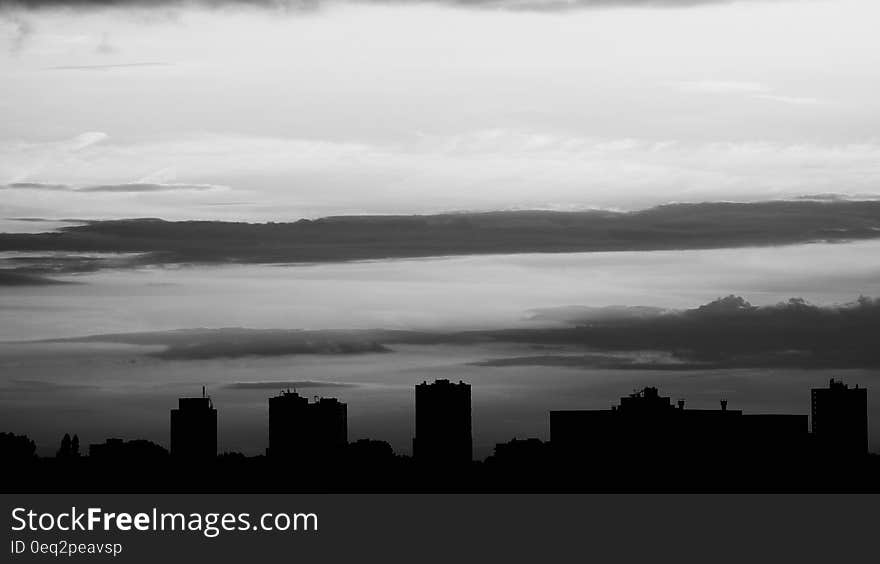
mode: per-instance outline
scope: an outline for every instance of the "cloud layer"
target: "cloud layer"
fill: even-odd
[[[841,193],[862,199],[880,196],[880,145],[874,142],[837,144],[748,141],[701,143],[631,138],[608,139],[500,128],[457,135],[422,135],[405,143],[368,143],[288,138],[206,135],[170,141],[117,144],[101,133],[86,133],[69,140],[38,144],[0,143],[0,189],[6,189],[7,216],[58,217],[62,208],[65,217],[114,218],[141,216],[187,219],[281,220],[345,213],[426,213],[468,209],[581,209],[590,208],[635,209],[675,201],[747,201]],[[110,194],[143,195],[137,213]],[[59,197],[50,201],[39,194],[51,191]]]
[[[546,11],[567,11],[594,8],[634,7],[662,8],[667,7],[684,7],[708,4],[728,3],[735,0],[347,0],[352,3],[385,5],[428,4],[446,5],[464,8],[474,8],[500,10]],[[313,10],[327,4],[340,3],[340,0],[0,0],[0,8],[31,9],[56,8],[88,9],[101,8],[160,8],[174,6],[200,5],[207,7],[252,7],[291,10]]]
[[[547,355],[490,360],[482,364],[492,366],[511,366],[530,365],[640,369],[702,369],[752,367],[852,368],[880,366],[880,356],[874,343],[874,337],[880,329],[880,300],[863,297],[852,303],[836,306],[816,306],[796,298],[771,306],[754,306],[741,297],[731,295],[690,310],[647,313],[642,307],[636,315],[623,314],[617,317],[570,319],[577,326],[571,329],[510,331],[492,334],[497,339],[548,345],[564,345],[593,351],[587,354]]]
[[[870,0],[846,0],[845,33],[816,42],[834,7],[824,0],[805,3],[803,17],[790,22],[790,4],[754,1],[704,10],[600,10],[557,17],[459,10],[401,10],[400,24],[388,24],[397,8],[328,10],[319,17],[276,17],[273,13],[218,10],[185,11],[174,22],[105,11],[76,15],[62,9],[21,16],[39,25],[27,49],[0,62],[5,98],[0,103],[0,185],[18,187],[4,190],[4,216],[15,217],[161,218],[272,221],[350,213],[416,213],[500,209],[639,209],[672,201],[751,201],[837,193],[866,198],[880,194],[880,144],[877,140],[876,81],[875,36],[855,24],[876,20]],[[474,2],[483,7],[510,3]]]
[[[536,354],[507,358],[494,358],[476,364],[497,367],[524,366],[599,367],[609,369],[703,370],[734,368],[874,368],[880,366],[880,355],[875,342],[880,326],[880,299],[861,297],[849,304],[819,307],[797,297],[771,306],[754,306],[741,297],[730,295],[689,310],[668,310],[637,308],[634,316],[624,308],[605,309],[602,317],[591,314],[585,319],[570,319],[573,326],[560,329],[522,329],[424,333],[404,331],[301,331],[229,329],[214,330],[200,329],[148,333],[114,334],[62,340],[66,342],[100,342],[166,346],[156,356],[166,359],[198,359],[299,354],[335,354],[392,353],[386,345],[413,344],[417,345],[511,343],[532,345]],[[233,383],[235,388],[279,388],[288,382]]]
[[[0,234],[0,251],[142,253],[137,261],[153,264],[190,263],[241,263],[262,264],[324,262],[459,255],[708,249],[870,239],[880,238],[880,201],[816,201],[800,200],[744,204],[716,203],[668,205],[630,213],[601,211],[579,212],[530,211],[412,216],[341,216],[284,223],[259,224],[197,221],[169,222],[158,219],[95,221],[63,228],[60,233],[26,234]]]
[[[164,349],[151,354],[156,357],[169,360],[200,360],[216,358],[238,358],[252,356],[319,355],[349,355],[391,352],[387,347],[357,332],[347,332],[284,330],[258,330],[235,328],[219,329],[197,329],[161,332],[101,335],[69,340],[67,342],[99,342],[144,345],[162,345]],[[232,386],[239,388],[260,388],[260,383],[240,383]],[[273,387],[290,385],[290,382],[272,382]]]

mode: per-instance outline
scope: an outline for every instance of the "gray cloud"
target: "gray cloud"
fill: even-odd
[[[645,310],[635,316],[624,309],[619,317],[568,319],[573,327],[562,329],[530,329],[489,332],[495,340],[546,345],[563,345],[588,349],[584,355],[542,355],[537,358],[492,359],[481,364],[491,366],[548,365],[553,366],[660,369],[774,367],[829,368],[875,368],[880,366],[880,356],[875,341],[880,325],[880,299],[861,297],[851,303],[833,306],[815,306],[797,297],[773,306],[754,306],[741,297],[730,295],[693,309],[677,311]],[[643,356],[642,351],[653,351],[651,356]]]
[[[655,8],[696,6],[700,5],[729,3],[737,0],[195,0],[191,1],[187,0],[0,0],[0,9],[20,9],[31,10],[47,8],[96,9],[105,8],[138,8],[169,7],[195,5],[210,7],[254,7],[287,10],[304,11],[314,10],[326,4],[347,2],[363,4],[406,5],[430,4],[495,10],[534,11],[556,12],[595,8],[634,7],[650,7]]]
[[[0,189],[56,191],[82,192],[89,193],[141,193],[183,191],[200,191],[221,188],[217,185],[205,184],[167,183],[129,183],[87,186],[78,188],[69,185],[33,182],[18,182],[0,186]]]
[[[508,253],[538,253],[700,249],[779,245],[821,241],[848,241],[880,238],[880,201],[810,201],[802,200],[741,203],[709,202],[698,204],[671,204],[628,213],[607,211],[561,212],[537,211],[441,214],[420,216],[340,216],[283,223],[252,224],[216,221],[172,222],[155,219],[137,219],[91,222],[85,225],[65,228],[61,234],[0,235],[0,246],[8,250],[56,250],[85,249],[95,252],[140,252],[159,262],[239,263],[336,262],[355,260]],[[98,187],[103,191],[123,191],[154,190],[153,185],[124,185],[120,188]]]
[[[96,335],[48,342],[93,342],[164,346],[164,350],[148,353],[155,357],[173,360],[197,360],[259,356],[304,355],[346,355],[392,353],[391,345],[414,344],[422,345],[506,343],[529,346],[536,354],[482,360],[473,364],[490,367],[545,366],[580,368],[675,370],[748,368],[880,368],[880,350],[876,345],[876,336],[880,331],[880,299],[862,296],[850,303],[818,307],[797,297],[771,306],[754,306],[741,297],[730,295],[688,310],[670,310],[648,307],[570,308],[567,327],[482,330],[455,333],[370,330],[362,331],[333,331],[261,330],[236,328],[183,330],[140,333]],[[335,383],[264,381],[229,383],[232,389],[276,389],[284,387],[316,387]]]
[[[69,186],[61,184],[42,183],[32,182],[17,182],[4,185],[0,185],[0,189],[32,190],[53,191],[63,191],[72,190]]]
[[[0,287],[11,286],[41,286],[67,284],[72,282],[61,281],[33,274],[19,272],[9,269],[0,269]]]
[[[36,380],[12,379],[4,386],[0,390],[7,392],[27,392],[42,393],[55,391],[66,392],[95,390],[99,386],[84,384],[78,384],[60,383]]]
[[[206,184],[166,183],[127,183],[123,184],[101,185],[80,188],[76,191],[83,192],[135,193],[158,192],[162,192],[184,190],[209,190],[218,188],[218,186]]]
[[[32,24],[25,20],[15,16],[5,18],[13,26],[12,41],[9,49],[14,53],[20,51],[28,39],[34,32]],[[0,0],[0,12],[2,12],[5,5],[5,0]]]
[[[322,355],[353,355],[375,353],[390,353],[391,350],[364,332],[309,331],[289,330],[224,328],[220,329],[197,329],[157,332],[100,335],[71,339],[62,339],[55,342],[93,342],[120,343],[136,345],[163,345],[165,349],[151,354],[156,357],[173,360],[202,360],[220,358],[237,358],[253,356]],[[287,382],[273,382],[272,386],[287,385]]]

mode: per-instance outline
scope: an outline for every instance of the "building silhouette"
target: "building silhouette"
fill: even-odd
[[[204,386],[202,392],[202,397],[192,398],[180,398],[178,409],[171,409],[171,434],[170,449],[172,457],[192,461],[209,461],[217,457],[217,411],[213,406],[211,399],[206,396]]]
[[[415,386],[416,422],[416,430],[413,442],[413,456],[418,463],[433,467],[467,464],[472,461],[471,390],[470,385],[462,382],[455,384],[445,379],[440,379],[431,384],[424,382]]]
[[[283,391],[277,396],[269,398],[269,446],[266,454],[276,460],[285,459],[318,463],[339,456],[344,450],[348,442],[347,433],[347,405],[334,398],[320,398],[313,402],[295,392]]]
[[[856,385],[855,388],[850,388],[845,384],[832,378],[827,388],[811,389],[811,429],[817,447],[825,453],[837,456],[864,456],[868,450],[867,390]]]
[[[726,400],[720,400],[720,409],[687,409],[683,399],[673,404],[669,397],[661,396],[656,388],[647,387],[620,399],[619,405],[606,410],[571,410],[550,412],[551,443],[555,455],[568,462],[590,463],[598,460],[661,459],[677,462],[697,459],[734,460],[771,458],[793,460],[803,455],[807,446],[808,428],[806,415],[744,415],[741,410],[728,409]]]
[[[289,390],[270,399],[270,445],[267,457],[228,453],[217,456],[217,412],[203,390],[201,398],[183,398],[171,413],[172,457],[163,447],[149,441],[112,438],[89,447],[89,457],[36,457],[36,444],[26,436],[0,432],[0,456],[18,484],[83,491],[217,491],[276,491],[280,484],[286,491],[507,492],[680,492],[720,491],[739,492],[880,492],[880,456],[867,454],[867,391],[831,380],[829,387],[812,390],[813,434],[809,433],[807,415],[773,414],[745,414],[721,401],[718,409],[691,409],[649,387],[630,393],[609,409],[550,411],[550,441],[528,438],[499,443],[484,464],[468,464],[472,459],[471,401],[469,384],[441,380],[416,385],[416,434],[413,440],[414,458],[396,455],[390,443],[367,439],[347,443],[347,405],[333,398],[309,399]],[[75,451],[73,438],[62,439],[62,451]],[[275,463],[279,460],[297,462],[296,467]]]

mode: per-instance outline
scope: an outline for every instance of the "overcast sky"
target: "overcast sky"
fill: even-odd
[[[278,220],[341,213],[401,213],[475,209],[607,207],[633,209],[670,201],[749,200],[832,193],[863,197],[880,195],[880,4],[875,0],[627,1],[455,0],[432,2],[277,2],[162,2],[160,8],[123,0],[102,2],[113,7],[88,8],[88,0],[0,2],[0,214],[4,217],[136,217]]]

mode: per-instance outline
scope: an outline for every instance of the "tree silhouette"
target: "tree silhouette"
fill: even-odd
[[[35,454],[36,446],[33,440],[24,435],[16,435],[4,432],[0,434],[0,456],[4,461],[29,462],[35,460]]]
[[[70,435],[66,432],[62,439],[60,447],[56,454],[56,458],[69,458],[72,454],[72,441]]]

